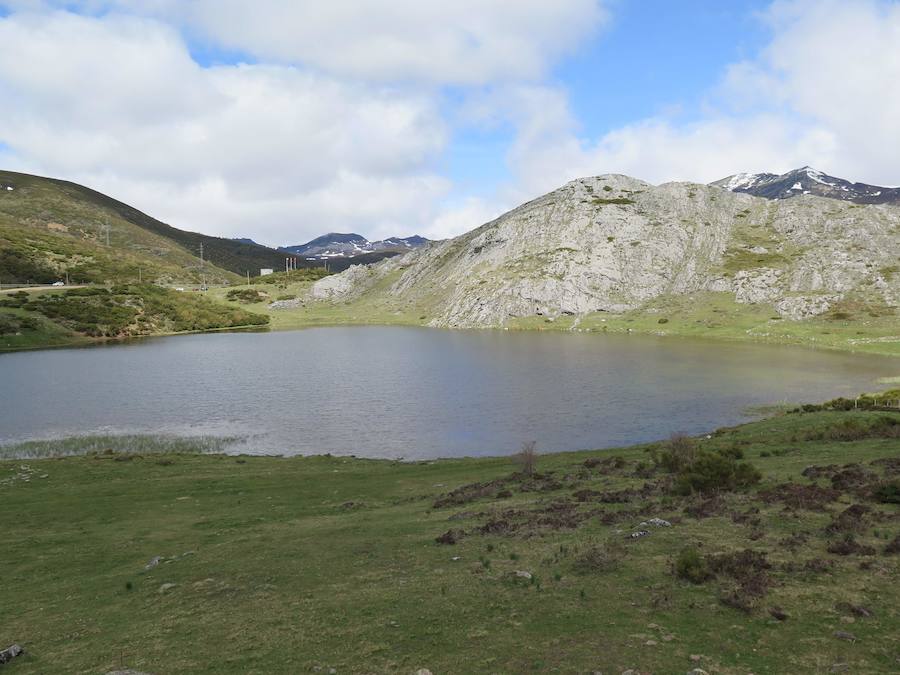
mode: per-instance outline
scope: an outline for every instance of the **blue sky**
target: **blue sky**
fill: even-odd
[[[893,0],[731,0],[727,2],[644,0],[458,0],[454,3],[414,3],[407,0],[256,0],[152,0],[0,0],[0,162],[4,167],[72,179],[105,191],[177,226],[230,236],[250,236],[271,244],[297,243],[326,231],[357,231],[372,237],[420,233],[434,237],[453,236],[582,174],[625,173],[656,183],[671,180],[708,181],[742,171],[781,171],[808,164],[843,177],[881,184],[900,184],[893,148],[900,147],[900,94],[886,83],[900,81],[900,2]]]

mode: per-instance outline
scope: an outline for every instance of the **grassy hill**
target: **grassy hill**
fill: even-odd
[[[20,458],[0,463],[0,497],[8,513],[0,559],[4,584],[0,642],[21,644],[27,653],[3,668],[12,675],[49,672],[105,672],[129,668],[148,672],[385,673],[537,672],[674,673],[700,668],[707,673],[896,672],[900,655],[900,415],[890,412],[825,410],[781,416],[692,439],[680,438],[639,447],[538,457],[534,475],[504,458],[407,463],[335,457],[279,458],[181,454],[192,442],[167,439],[95,438],[4,449]],[[91,456],[30,460],[39,453],[75,451],[94,448]],[[198,450],[216,448],[207,441],[195,441]]]
[[[157,220],[130,206],[89,188],[67,181],[0,170],[0,234],[3,251],[13,247],[20,257],[32,247],[32,252],[27,254],[28,264],[17,269],[5,255],[0,261],[0,279],[29,274],[40,281],[59,268],[53,262],[58,256],[75,255],[80,257],[94,255],[100,259],[93,270],[76,269],[76,275],[87,271],[120,277],[137,265],[152,259],[151,273],[166,274],[177,280],[198,278],[200,245],[207,263],[206,274],[222,281],[233,279],[226,271],[236,275],[257,274],[260,268],[283,268],[286,254],[255,244],[180,230]],[[109,249],[115,251],[113,257],[123,252],[133,258],[112,266],[104,264],[109,262],[98,249],[106,244],[106,225],[109,226]],[[17,229],[28,226],[27,235]]]

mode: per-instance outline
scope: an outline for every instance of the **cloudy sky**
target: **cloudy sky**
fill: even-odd
[[[739,171],[782,171],[808,164],[841,177],[884,185],[900,185],[900,0],[552,0],[68,0],[0,0],[0,167],[70,179],[106,192],[178,227],[226,236],[248,236],[270,245],[296,244],[328,231],[356,231],[370,238],[417,233],[436,238],[458,234],[582,174],[624,173],[657,183],[672,180],[711,181]]]

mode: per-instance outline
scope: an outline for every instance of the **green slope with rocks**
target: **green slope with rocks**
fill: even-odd
[[[62,672],[318,673],[469,673],[590,672],[766,674],[821,672],[888,673],[900,666],[900,416],[896,412],[844,411],[838,408],[785,415],[692,439],[680,438],[639,447],[538,457],[532,474],[505,458],[408,463],[336,457],[239,457],[181,454],[191,442],[167,439],[93,438],[81,442],[93,455],[35,460],[37,454],[78,452],[77,440],[0,449],[0,485],[5,521],[0,567],[4,579],[0,643],[21,645],[26,652],[2,668],[11,675]],[[199,440],[197,450],[217,448]]]

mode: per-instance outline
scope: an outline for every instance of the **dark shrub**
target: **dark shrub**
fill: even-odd
[[[675,562],[675,573],[678,578],[697,584],[702,583],[711,577],[712,573],[706,560],[702,557],[697,549],[692,547],[685,547],[679,554]]]
[[[887,503],[900,504],[900,480],[894,480],[892,481],[882,483],[875,489],[874,496],[876,500],[882,503]]]
[[[752,465],[748,463],[740,463],[731,458],[714,453],[703,453],[690,465],[678,473],[673,488],[677,494],[687,495],[695,492],[706,493],[721,491],[728,491],[745,488],[758,483],[761,478],[761,473]]]

